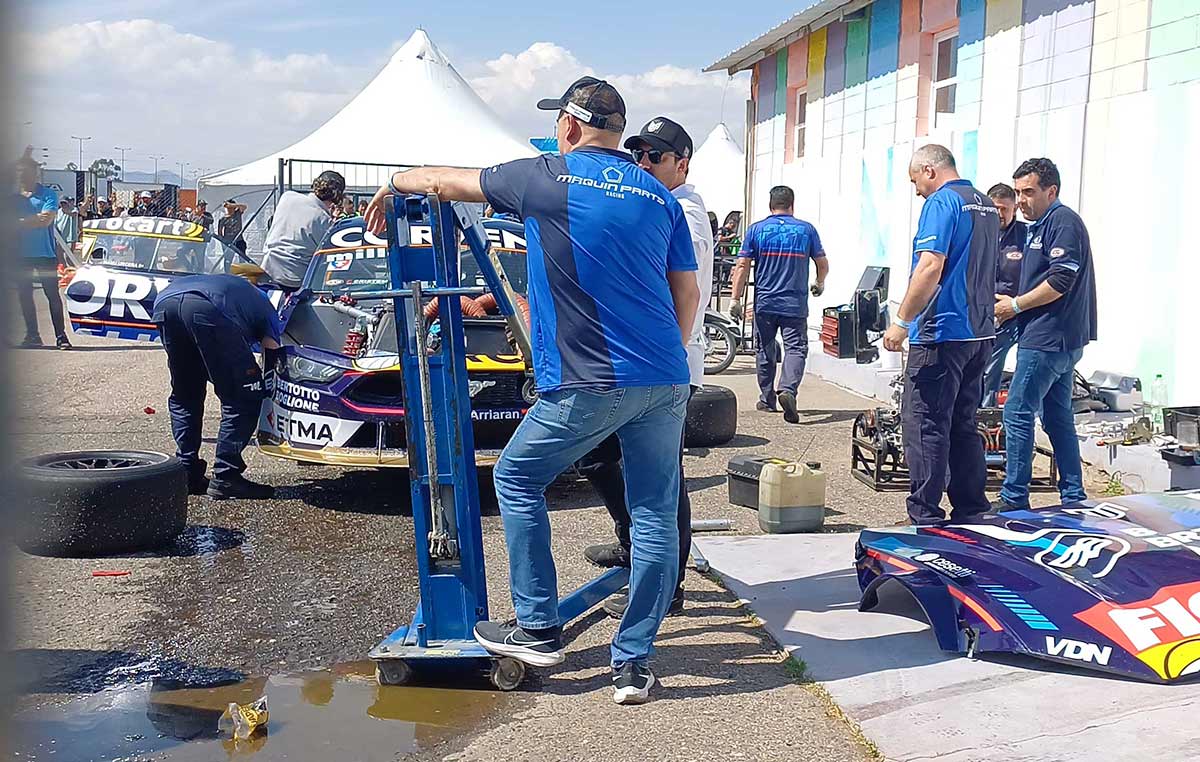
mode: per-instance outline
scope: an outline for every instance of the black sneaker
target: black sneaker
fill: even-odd
[[[62,350],[69,350],[73,348],[73,347],[68,338],[64,335],[57,337],[56,341],[56,345],[57,349]]]
[[[18,346],[21,348],[39,348],[43,346],[40,336],[27,335]]]
[[[188,493],[191,495],[202,495],[206,494],[211,481],[205,476],[205,472],[207,465],[206,461],[200,460],[195,463],[188,473]]]
[[[611,617],[619,619],[624,616],[628,602],[628,594],[623,592],[612,595],[603,602],[602,609]],[[668,611],[668,616],[682,613],[684,606],[684,594],[682,589],[677,589]]]
[[[276,490],[273,486],[252,482],[239,474],[231,477],[215,478],[209,483],[206,492],[207,496],[215,500],[234,499],[242,499],[263,500],[273,498]]]
[[[619,543],[595,545],[587,547],[584,552],[585,559],[594,565],[603,568],[615,568],[622,567],[627,568],[631,565],[629,551]]]
[[[1007,502],[999,498],[998,499],[991,501],[989,510],[985,513],[990,514],[994,514],[1007,511],[1013,511],[1022,510],[1022,509]]]
[[[561,639],[561,628],[556,627],[542,630],[526,630],[513,623],[503,623],[487,621],[479,621],[474,628],[474,639],[490,653],[513,658],[532,666],[545,667],[557,665],[564,660]]]
[[[613,671],[612,677],[614,689],[613,699],[615,703],[622,705],[645,703],[649,697],[649,690],[655,683],[655,677],[646,665],[633,662],[627,662],[618,669]]]
[[[756,410],[764,412],[768,412],[775,413],[779,410],[773,405],[769,405],[764,402],[760,401],[756,403]]]
[[[783,410],[783,418],[789,423],[799,423],[799,419],[796,398],[794,394],[787,390],[778,392],[778,401]]]

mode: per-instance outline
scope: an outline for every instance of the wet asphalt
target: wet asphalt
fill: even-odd
[[[248,475],[278,487],[271,501],[219,501],[190,497],[187,531],[177,544],[157,553],[102,559],[46,558],[15,552],[9,601],[16,619],[14,639],[20,718],[35,719],[45,712],[93,712],[96,701],[153,686],[187,687],[339,670],[362,661],[371,647],[411,616],[417,593],[408,484],[403,472],[301,466],[247,450]],[[521,688],[484,710],[455,711],[453,700],[433,724],[444,729],[416,745],[382,740],[335,713],[306,716],[302,724],[323,738],[340,739],[338,750],[296,752],[297,743],[270,742],[291,731],[284,728],[252,753],[259,759],[633,759],[866,759],[871,753],[819,691],[804,683],[740,604],[712,580],[690,572],[686,614],[666,620],[654,666],[662,683],[650,705],[633,710],[611,704],[606,649],[616,623],[595,611],[568,628],[568,661],[554,669],[535,671]],[[98,447],[173,451],[166,406],[167,374],[162,349],[76,336],[76,351],[22,350],[9,352],[22,393],[12,424],[14,448],[27,454]],[[688,451],[685,468],[695,519],[732,518],[736,533],[758,533],[756,513],[728,504],[724,468],[733,454],[754,453],[821,461],[829,474],[826,532],[893,523],[904,516],[902,494],[874,492],[848,476],[849,434],[853,418],[869,402],[810,376],[800,388],[801,425],[753,410],[756,394],[751,357],[710,381],[732,387],[739,395],[739,436],[725,447]],[[596,494],[583,482],[566,479],[551,488],[553,539],[562,593],[582,583],[597,572],[580,557],[583,546],[610,538],[611,525]],[[483,478],[485,553],[493,618],[511,616],[503,536],[486,472]],[[144,758],[193,759],[186,743]],[[218,416],[214,405],[208,414],[206,450],[210,451]],[[95,570],[129,571],[125,577],[92,577]],[[461,687],[487,691],[486,683],[464,679]]]

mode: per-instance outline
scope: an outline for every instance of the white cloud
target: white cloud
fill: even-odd
[[[722,118],[722,100],[724,96],[724,118],[735,135],[740,134],[744,120],[744,104],[749,82],[743,74],[730,82],[725,74],[708,74],[671,65],[663,65],[639,74],[616,74],[599,72],[580,61],[570,50],[550,42],[537,42],[517,54],[508,53],[465,72],[469,80],[482,97],[519,133],[526,136],[545,135],[551,130],[553,115],[535,110],[536,99],[560,95],[572,81],[584,75],[601,76],[616,86],[625,100],[628,112],[628,132],[634,131],[654,116],[666,115],[683,124],[698,144]]]
[[[152,19],[84,22],[26,34],[21,40],[28,99],[26,113],[15,115],[17,122],[33,121],[34,145],[50,147],[50,164],[58,166],[77,159],[77,147],[70,135],[93,136],[84,147],[86,164],[98,156],[116,156],[112,146],[133,146],[126,163],[130,170],[151,168],[150,154],[167,155],[167,166],[182,160],[210,170],[230,167],[269,153],[302,138],[330,118],[371,79],[392,51],[356,56],[353,64],[327,53],[296,53],[280,56],[242,49]],[[551,42],[537,42],[526,49],[483,62],[459,61],[459,70],[519,136],[541,136],[551,131],[553,114],[536,110],[536,99],[560,95],[571,81],[586,74],[606,77],[618,87],[627,102],[630,132],[655,115],[664,114],[681,121],[699,142],[720,119],[724,93],[726,120],[736,136],[741,132],[747,83],[744,76],[727,85],[725,76],[665,65],[635,75],[598,72],[564,47]]]

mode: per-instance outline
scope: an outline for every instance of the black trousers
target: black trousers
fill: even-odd
[[[204,297],[197,294],[184,294],[168,299],[162,306],[162,320],[159,327],[169,366],[172,387],[168,405],[178,458],[193,472],[202,469],[199,457],[207,382],[211,382],[221,403],[222,416],[217,439],[213,475],[216,481],[243,473],[246,468],[242,453],[256,429],[264,392],[262,372],[241,330]]]
[[[631,520],[626,500],[624,477],[621,466],[622,454],[618,437],[614,434],[604,440],[584,458],[580,468],[585,477],[601,496],[614,523],[615,533],[620,544],[629,552],[631,546],[630,532]],[[682,465],[683,443],[681,438],[679,455],[680,465],[678,522],[680,562],[677,589],[681,589],[691,548],[691,507]]]
[[[907,503],[909,517],[915,523],[932,523],[946,518],[940,504],[943,493],[948,495],[952,508],[950,519],[965,520],[987,511],[990,507],[985,492],[987,473],[983,443],[977,431],[976,413],[981,401],[983,376],[991,355],[993,340],[980,340],[910,346],[906,367],[902,404],[902,430],[905,456],[911,479],[911,491]]]
[[[17,286],[19,302],[26,329],[26,338],[40,337],[36,307],[33,300],[34,289],[40,287],[48,302],[50,315],[56,339],[66,338],[63,303],[59,291],[56,259],[45,258],[44,261],[36,261],[23,262]]]

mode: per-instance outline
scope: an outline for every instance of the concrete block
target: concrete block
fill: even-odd
[[[1049,86],[1040,86],[1021,91],[1019,97],[1018,113],[1022,116],[1034,114],[1043,112],[1047,110],[1049,101]]]
[[[1145,89],[1146,81],[1146,62],[1135,62],[1114,68],[1113,95],[1122,95],[1141,91]]]
[[[1020,65],[1019,89],[1023,90],[1049,84],[1052,61],[1048,59],[1044,59]]]
[[[1200,46],[1200,15],[1150,28],[1149,33],[1148,57],[1158,57],[1180,52]]]
[[[1096,15],[1093,21],[1093,44],[1117,38],[1117,26],[1118,14],[1115,12],[1108,12]]]
[[[1089,48],[1084,48],[1067,53],[1057,54],[1051,59],[1050,76],[1052,82],[1059,82],[1080,77],[1085,77],[1090,73],[1091,57]]]
[[[1093,73],[1112,69],[1116,65],[1115,61],[1117,40],[1109,40],[1095,44],[1092,49],[1092,57],[1091,68]]]
[[[1088,102],[1089,76],[1084,76],[1060,82],[1053,83],[1050,87],[1048,107],[1053,109],[1082,104]]]
[[[1052,54],[1056,55],[1089,48],[1093,43],[1093,27],[1091,18],[1059,28],[1054,31],[1054,39],[1052,47]]]
[[[967,104],[977,104],[982,98],[982,79],[973,79],[975,80],[960,81],[957,86],[956,93],[956,101],[957,111],[961,112],[963,106]]]
[[[1155,89],[1200,79],[1200,47],[1165,56],[1151,59],[1147,62],[1147,88]]]
[[[1148,0],[1131,0],[1120,4],[1118,11],[1118,35],[1124,35],[1144,30],[1149,26],[1150,17],[1150,4]],[[1162,0],[1156,0],[1155,6]]]
[[[1089,88],[1089,99],[1093,102],[1111,97],[1113,88],[1113,71],[1109,69],[1103,71],[1093,72],[1091,76]]]
[[[914,98],[918,97],[919,80],[914,71],[912,75],[908,76],[903,74],[897,78],[896,87],[896,98],[898,101],[910,98]]]
[[[1149,24],[1153,26],[1161,25],[1200,14],[1200,5],[1194,0],[1154,0],[1150,7]]]
[[[1123,35],[1117,38],[1114,62],[1114,66],[1120,66],[1137,61],[1143,61],[1147,58],[1148,40],[1148,32],[1142,31]]]
[[[896,129],[895,124],[890,122],[877,126],[869,127],[865,130],[864,139],[865,148],[885,148],[893,145],[896,137]]]
[[[1056,28],[1060,29],[1084,21],[1090,20],[1095,13],[1094,2],[1089,1],[1063,5],[1054,15],[1054,23]]]

